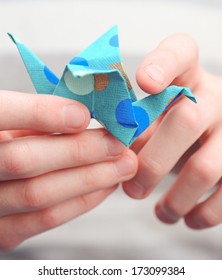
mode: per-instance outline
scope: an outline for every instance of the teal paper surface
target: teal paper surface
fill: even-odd
[[[37,93],[49,94],[66,97],[81,102],[86,106],[90,112],[92,117],[98,121],[114,136],[127,146],[131,145],[144,130],[156,119],[182,94],[196,103],[196,99],[188,88],[173,86],[167,88],[159,94],[148,96],[140,100],[137,99],[131,86],[130,82],[123,69],[119,51],[119,47],[117,27],[115,26],[107,32],[87,48],[71,60],[66,66],[60,79],[34,54],[23,44],[16,39],[13,35],[9,34],[19,51],[28,72],[36,89]]]

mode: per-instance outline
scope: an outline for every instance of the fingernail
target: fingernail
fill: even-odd
[[[156,214],[160,220],[164,222],[165,223],[174,223],[178,221],[179,219],[179,217],[174,215],[167,209],[166,208],[164,205],[160,204],[158,204],[155,209],[156,213]]]
[[[200,229],[204,228],[204,226],[200,218],[198,218],[200,217],[193,214],[190,218],[189,215],[186,219],[186,221],[191,228],[196,229]]]
[[[147,65],[144,69],[144,70],[146,73],[151,79],[159,84],[163,84],[165,80],[165,73],[164,71],[159,65],[155,64],[151,64]]]
[[[74,105],[68,105],[64,107],[65,118],[65,122],[67,127],[70,128],[79,128],[84,125],[84,124],[86,120],[86,116],[84,110],[79,107],[80,106]]]
[[[138,199],[140,199],[147,195],[147,189],[146,189],[141,185],[134,179],[127,182],[127,194],[131,197]]]
[[[120,176],[124,176],[132,174],[132,173],[135,169],[135,162],[128,156],[124,156],[122,157],[116,161],[115,165],[116,165],[117,172],[118,172]]]
[[[125,146],[123,144],[113,137],[110,135],[108,134],[104,136],[104,141],[107,148],[108,154],[112,156],[120,155],[125,149]]]

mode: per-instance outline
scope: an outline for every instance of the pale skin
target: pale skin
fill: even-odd
[[[84,106],[77,102],[63,98],[53,96],[1,91],[0,96],[1,133],[0,152],[0,248],[4,250],[15,247],[27,238],[60,225],[82,214],[96,206],[115,190],[118,183],[130,179],[135,175],[137,168],[137,160],[136,155],[111,136],[105,129],[91,130],[85,130],[90,120],[89,112]]]
[[[221,142],[222,138],[222,78],[207,73],[198,63],[198,49],[193,39],[186,35],[177,34],[168,38],[144,58],[137,72],[137,81],[143,90],[153,94],[158,93],[171,84],[175,84],[190,87],[199,102],[195,104],[183,97],[142,134],[130,149],[126,148],[104,130],[85,130],[90,120],[89,112],[84,106],[74,101],[58,97],[45,95],[32,95],[23,93],[0,91],[0,114],[1,118],[0,129],[0,249],[11,249],[30,237],[58,226],[88,211],[96,206],[115,190],[119,182],[123,182],[123,188],[128,195],[134,198],[145,198],[171,170],[182,156],[197,140],[200,144],[199,148],[190,154],[173,185],[166,192],[156,206],[157,217],[165,223],[174,223],[183,218],[189,227],[199,229],[214,226],[222,222],[222,185],[220,184],[210,197],[202,203],[198,203],[199,199],[216,185],[222,174]]]
[[[172,224],[183,218],[188,226],[194,229],[203,229],[217,225],[222,222],[222,186],[221,182],[222,172],[222,77],[213,75],[204,70],[198,63],[198,49],[193,39],[185,34],[178,34],[169,37],[161,42],[159,46],[145,57],[137,71],[137,82],[144,91],[154,94],[159,92],[171,84],[189,87],[197,98],[197,104],[192,103],[186,98],[182,98],[175,104],[139,138],[131,148],[138,154],[139,168],[135,177],[122,185],[128,195],[134,198],[141,199],[147,197],[172,169],[185,152],[198,140],[199,146],[196,150],[190,153],[185,162],[174,183],[165,192],[155,208],[156,215],[162,222]],[[213,191],[206,200],[199,202],[209,191]]]

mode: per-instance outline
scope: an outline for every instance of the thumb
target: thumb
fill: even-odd
[[[198,48],[193,38],[188,35],[182,34],[176,34],[168,37],[160,43],[158,47],[149,53],[144,59],[140,65],[137,71],[136,78],[138,84],[144,91],[152,94],[159,93],[172,83],[180,85],[187,86],[192,88],[198,80],[199,67],[198,64]]]

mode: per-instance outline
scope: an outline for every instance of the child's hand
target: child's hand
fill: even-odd
[[[0,170],[0,248],[7,249],[14,247],[29,237],[57,226],[93,208],[109,195],[116,187],[119,182],[132,178],[136,174],[137,163],[135,154],[126,148],[102,129],[96,130],[84,130],[89,123],[90,117],[86,108],[78,102],[58,97],[46,95],[33,95],[14,92],[8,92],[0,91],[0,114],[1,118],[0,125]],[[64,134],[55,134],[55,132]]]
[[[190,87],[197,99],[197,105],[186,98],[182,98],[148,129],[133,146],[133,150],[138,153],[139,163],[139,169],[137,175],[131,180],[124,184],[124,191],[133,198],[145,198],[171,170],[186,151],[198,140],[199,148],[191,154],[185,163],[176,180],[158,203],[156,207],[156,213],[160,220],[166,223],[175,223],[183,216],[187,225],[192,228],[201,229],[222,223],[222,186],[220,182],[211,196],[203,202],[198,201],[219,182],[222,175],[222,77],[213,76],[202,69],[198,63],[198,50],[196,44],[188,35],[174,35],[165,40],[153,51],[147,55],[137,71],[137,82],[143,90],[153,94],[158,93],[171,84]]]

